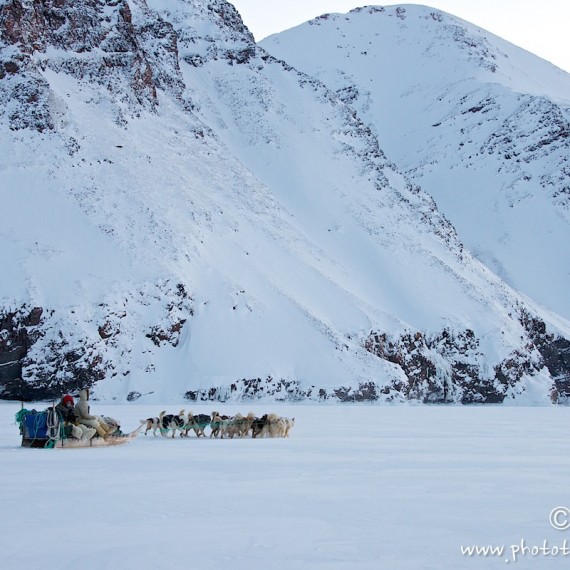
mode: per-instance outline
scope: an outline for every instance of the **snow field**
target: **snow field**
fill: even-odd
[[[297,419],[289,439],[173,439],[141,435],[126,446],[93,449],[47,450],[21,448],[14,416],[20,404],[3,402],[0,406],[1,502],[4,508],[0,531],[3,566],[10,569],[48,567],[94,569],[165,568],[177,563],[189,568],[253,568],[391,569],[496,568],[512,561],[510,545],[562,545],[570,532],[553,530],[548,516],[555,507],[570,507],[566,482],[570,466],[569,409],[564,407],[474,407],[334,405],[291,405],[267,403],[185,405],[194,413],[274,412]],[[165,410],[176,414],[182,406],[114,405],[93,402],[92,411],[119,418],[124,431],[134,429],[140,420]],[[568,556],[527,555],[516,558],[517,568],[567,567]],[[504,556],[461,555],[461,546],[504,545]]]

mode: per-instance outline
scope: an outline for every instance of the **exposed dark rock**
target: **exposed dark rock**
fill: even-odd
[[[135,391],[131,391],[127,396],[127,401],[131,402],[135,401],[141,397],[143,395],[139,392]]]
[[[103,339],[105,340],[111,337],[116,333],[112,330],[111,325],[109,322],[105,323],[105,324],[98,327],[99,336]]]
[[[166,89],[180,100],[184,89],[178,62],[177,37],[170,24],[160,19],[156,13],[141,5],[142,20],[135,22],[128,3],[124,0],[114,2],[55,0],[40,2],[25,2],[14,0],[0,6],[0,44],[14,46],[5,51],[11,59],[0,62],[0,71],[13,79],[4,86],[6,98],[2,102],[17,101],[18,105],[11,105],[10,124],[14,130],[29,128],[41,131],[54,129],[54,123],[50,113],[49,99],[50,95],[49,85],[42,75],[46,66],[57,72],[64,72],[78,79],[100,84],[108,89],[114,97],[134,107],[141,106],[151,110],[158,105],[158,89]],[[58,55],[44,56],[49,46],[60,50]]]
[[[406,382],[394,382],[393,388],[407,399],[419,400],[423,402],[502,403],[510,389],[520,388],[524,377],[537,375],[544,365],[548,367],[558,392],[564,395],[568,393],[570,374],[570,343],[565,339],[546,334],[544,322],[526,315],[526,325],[530,338],[525,350],[516,350],[494,368],[494,374],[491,378],[478,363],[483,360],[478,348],[480,344],[473,331],[453,332],[447,329],[432,337],[426,339],[420,332],[403,335],[396,339],[389,339],[387,333],[371,333],[364,343],[365,348],[380,358],[398,365],[405,374]]]
[[[125,356],[124,332],[119,324],[129,315],[125,309],[117,310],[102,303],[99,308],[104,317],[102,323],[91,327],[81,325],[74,330],[73,308],[67,316],[44,308],[23,306],[16,310],[0,312],[0,398],[30,401],[58,398],[63,394],[92,386],[101,381],[120,372],[117,367],[121,360],[117,355]],[[166,302],[162,322],[151,328],[152,333],[147,335],[157,346],[164,342],[177,345],[184,324],[193,313],[190,296],[182,283],[171,286],[168,281],[157,285],[156,289],[143,293],[150,296],[163,295]],[[91,335],[87,332],[93,328],[97,332]],[[67,322],[68,327],[63,327],[62,322]],[[128,370],[122,374],[128,375]]]
[[[24,306],[17,310],[8,312],[4,311],[0,312],[0,386],[5,386],[1,396],[5,397],[6,386],[13,386],[13,390],[25,392],[25,386],[19,387],[22,382],[22,362],[30,348],[41,334],[37,328],[41,321],[43,309],[38,307],[31,308]]]
[[[557,401],[561,398],[566,399],[570,398],[570,341],[564,337],[548,332],[544,321],[529,314],[525,309],[521,308],[520,313],[520,319],[521,323],[528,332],[530,337],[540,354],[542,358],[541,364],[548,368],[554,382],[554,390],[552,396],[553,401]]]
[[[308,400],[318,402],[328,401],[343,403],[374,402],[380,400],[387,401],[400,401],[404,399],[397,391],[389,387],[382,387],[373,382],[360,383],[357,387],[319,388],[312,385],[306,386],[295,380],[277,379],[269,376],[265,378],[244,379],[238,380],[230,385],[197,390],[188,390],[185,394],[185,399],[195,402],[217,401],[221,402],[236,401],[253,401],[269,398],[278,401],[285,401],[292,402]]]
[[[540,158],[547,154],[553,158],[544,165],[553,164],[557,167],[545,172],[539,176],[541,186],[550,191],[555,203],[567,209],[570,203],[570,169],[566,161],[570,151],[570,124],[561,107],[544,97],[526,95],[520,97],[520,106],[497,127],[479,149],[479,153],[495,154],[504,159],[514,161],[509,167],[513,172],[522,172],[526,164],[540,163]],[[522,179],[528,180],[528,176]]]
[[[47,331],[38,326],[34,335],[34,343],[28,343],[25,351],[19,354],[17,364],[19,375],[3,378],[1,384],[1,396],[5,399],[15,399],[29,401],[44,399],[59,398],[63,393],[76,391],[82,388],[89,387],[104,378],[107,369],[101,356],[94,351],[95,347],[82,338],[79,344],[71,347],[61,331],[56,338],[47,341],[39,354],[34,354],[33,345],[41,339],[44,340]],[[30,338],[31,329],[25,328],[24,335]]]
[[[503,402],[510,390],[524,390],[524,378],[538,374],[544,365],[549,369],[555,386],[554,402],[561,396],[570,396],[570,341],[547,333],[545,323],[523,311],[521,321],[529,333],[530,340],[524,350],[515,351],[496,366],[490,375],[485,373],[483,356],[479,349],[479,340],[471,329],[457,332],[446,328],[439,334],[428,337],[420,332],[406,334],[391,339],[387,333],[372,332],[363,343],[366,350],[387,361],[397,365],[402,371],[404,380],[393,381],[390,385],[382,386],[373,382],[359,383],[357,387],[345,386],[327,389],[315,386],[305,386],[298,382],[270,377],[238,380],[230,385],[186,392],[185,397],[192,401],[231,401],[270,398],[289,401],[304,400],[350,402],[366,402],[398,400],[412,400],[428,403],[494,404]]]
[[[206,389],[194,390],[190,390],[185,393],[185,398],[191,401],[220,401],[222,402],[236,400],[244,401],[261,399],[267,397],[271,397],[279,401],[297,401],[311,398],[315,387],[303,388],[298,381],[280,380],[275,380],[271,375],[265,378],[241,379],[228,386],[214,387]]]
[[[183,284],[177,284],[175,292],[175,301],[171,301],[167,306],[167,315],[165,324],[153,326],[146,336],[153,342],[155,346],[159,347],[164,343],[170,344],[174,347],[178,345],[183,326],[187,320],[185,315],[193,316],[193,310],[190,306],[192,299]]]

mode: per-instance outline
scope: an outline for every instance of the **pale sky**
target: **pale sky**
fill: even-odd
[[[429,0],[421,3],[444,11],[468,21],[501,37],[541,57],[570,72],[570,0]],[[295,26],[322,14],[338,12],[345,13],[358,6],[381,4],[373,1],[345,0],[230,0],[240,13],[245,23],[258,41],[269,35]],[[382,5],[409,4],[412,2],[389,2]]]

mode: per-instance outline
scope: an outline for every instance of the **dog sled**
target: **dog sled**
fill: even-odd
[[[21,446],[30,448],[69,448],[102,447],[121,445],[129,442],[136,438],[142,427],[140,426],[128,433],[123,433],[118,425],[116,432],[104,438],[97,436],[87,439],[77,439],[66,434],[65,426],[54,406],[43,411],[21,409],[16,415],[16,422],[19,426],[22,439]]]

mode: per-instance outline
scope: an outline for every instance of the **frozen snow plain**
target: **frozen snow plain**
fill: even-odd
[[[252,410],[258,415],[273,411],[297,419],[289,439],[170,439],[142,435],[127,445],[107,448],[48,450],[22,448],[14,416],[21,405],[0,401],[0,494],[2,507],[0,549],[4,569],[166,569],[171,567],[221,569],[482,569],[515,564],[517,568],[567,568],[570,560],[570,530],[555,530],[549,520],[553,508],[562,507],[554,519],[563,527],[569,521],[570,411],[568,407],[473,407],[274,404],[270,403],[185,405],[195,413],[208,413],[215,408],[230,414]],[[158,414],[163,408],[176,414],[182,406],[116,405],[93,403],[92,411],[120,418],[124,431],[135,428],[141,419]],[[505,548],[501,554],[462,554],[461,549],[472,546]]]

